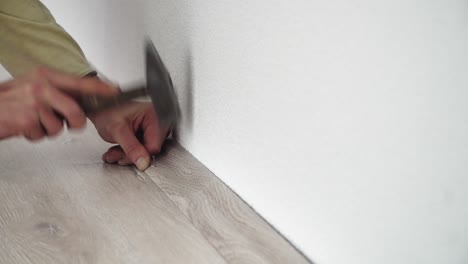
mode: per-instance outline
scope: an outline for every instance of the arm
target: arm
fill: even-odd
[[[94,71],[89,65],[77,43],[57,24],[48,10],[39,1],[29,0],[2,0],[2,8],[0,8],[0,59],[5,68],[15,77],[40,66],[45,66],[79,76],[88,75]],[[102,157],[105,162],[123,165],[135,164],[140,170],[144,170],[150,165],[151,157],[159,152],[169,129],[159,125],[158,119],[150,103],[141,103],[133,102],[117,108],[107,110],[89,117],[94,124],[99,134],[105,141],[118,144],[107,151]],[[26,10],[16,11],[15,7],[22,4],[27,5]]]
[[[40,1],[30,0],[1,0],[0,9],[0,62],[10,74],[14,77],[22,76],[41,66],[45,66],[63,72],[79,76],[83,76],[94,71],[88,62],[79,46],[75,41],[61,26],[57,24],[54,18],[46,7]]]

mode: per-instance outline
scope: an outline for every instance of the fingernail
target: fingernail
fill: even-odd
[[[149,167],[149,160],[143,157],[142,157],[137,160],[136,165],[138,169],[138,170],[143,171],[147,168]]]

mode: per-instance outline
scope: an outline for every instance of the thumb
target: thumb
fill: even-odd
[[[116,143],[120,145],[126,154],[127,157],[137,166],[138,170],[143,171],[150,166],[150,155],[141,143],[139,142],[130,126],[124,125],[115,130],[114,138]]]

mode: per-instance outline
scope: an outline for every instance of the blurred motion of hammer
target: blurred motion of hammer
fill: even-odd
[[[172,127],[176,126],[180,117],[180,110],[177,98],[170,75],[154,46],[151,40],[147,39],[145,45],[146,69],[146,87],[142,86],[124,91],[117,95],[112,97],[92,96],[82,97],[79,103],[86,114],[96,113],[115,106],[123,104],[133,99],[144,96],[149,96],[152,102],[155,111],[158,116],[160,122],[163,126]]]

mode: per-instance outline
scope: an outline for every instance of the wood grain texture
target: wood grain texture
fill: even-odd
[[[0,263],[226,263],[217,251],[213,248],[152,180],[143,174],[137,175],[133,168],[105,165],[100,161],[100,153],[108,147],[102,143],[92,144],[95,135],[86,135],[81,137],[63,138],[39,144],[30,144],[21,140],[11,140],[0,143],[0,162],[2,170],[0,174]]]
[[[218,178],[176,142],[167,142],[166,147],[154,165],[148,169],[147,173],[160,187],[200,231],[203,235],[220,253],[228,263],[310,263],[308,259],[299,252],[291,245],[251,208]]]
[[[0,263],[282,263],[308,263],[307,259],[296,250],[253,210],[215,176],[177,143],[171,141],[167,143],[163,152],[145,173],[138,173],[134,168],[102,164],[101,155],[110,145],[102,141],[92,127],[79,134],[66,133],[58,138],[37,143],[32,143],[19,139],[0,141]]]

